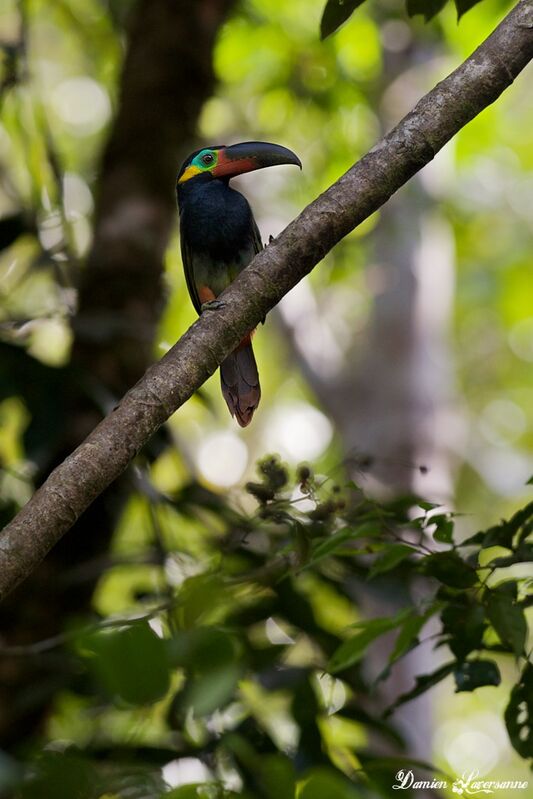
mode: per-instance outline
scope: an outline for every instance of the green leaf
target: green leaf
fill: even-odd
[[[418,501],[416,504],[421,508],[426,511],[435,510],[433,509],[437,508],[441,506],[437,503],[434,503],[426,501]]]
[[[410,615],[405,621],[396,640],[395,645],[389,659],[389,665],[393,663],[409,651],[412,646],[417,640],[419,634],[422,629],[431,616],[440,608],[440,603],[434,603],[426,612],[421,615]]]
[[[456,692],[472,691],[479,687],[486,686],[496,686],[500,684],[501,680],[501,676],[497,665],[494,661],[486,660],[475,660],[473,661],[466,661],[462,663],[455,669],[454,674],[456,685]]]
[[[161,795],[160,799],[212,799],[220,797],[226,799],[228,793],[223,793],[221,789],[217,790],[217,783],[191,783],[179,787]]]
[[[242,772],[247,783],[246,777],[251,777],[250,782],[255,786],[254,797],[259,796],[263,799],[294,799],[296,790],[294,766],[290,758],[280,753],[271,754],[263,751],[257,752],[250,742],[250,736],[244,737],[235,733],[225,733],[224,738],[224,749],[230,753]],[[223,799],[227,799],[225,793]]]
[[[357,528],[345,527],[332,535],[315,543],[312,553],[310,562],[315,563],[332,554],[348,541],[354,540],[357,537],[365,534],[359,532]]]
[[[486,549],[493,546],[500,546],[508,549],[511,548],[515,532],[508,522],[503,521],[499,524],[489,528],[485,533],[483,540],[482,547]]]
[[[517,544],[519,548],[533,533],[533,520],[529,520],[529,521],[523,524],[519,535],[517,540]]]
[[[519,658],[523,653],[527,634],[527,624],[523,609],[517,602],[517,587],[515,582],[509,581],[491,589],[487,589],[484,595],[484,601],[486,605],[487,615],[500,640]]]
[[[480,0],[455,0],[456,7],[458,16],[458,20],[469,10],[480,2]]]
[[[323,13],[320,25],[320,31],[322,41],[334,32],[350,17],[354,10],[364,2],[364,0],[328,0]]]
[[[447,0],[407,0],[406,6],[408,15],[412,17],[416,15],[423,15],[426,22],[432,19],[446,4]]]
[[[368,575],[368,579],[371,579],[377,575],[385,573],[391,570],[411,555],[417,551],[414,547],[401,543],[397,544],[389,545],[377,557],[370,569]]]
[[[517,542],[522,543],[533,529],[533,501],[519,510],[508,521],[504,520],[499,524],[492,527],[483,533],[479,533],[471,539],[467,539],[463,544],[471,543],[479,543],[478,536],[482,536],[482,545],[484,549],[496,545],[511,549],[516,534],[521,531]]]
[[[406,617],[413,612],[409,609],[405,609],[392,618],[381,618],[359,623],[355,626],[363,628],[359,633],[343,642],[333,654],[327,666],[328,671],[335,673],[355,664],[361,660],[370,644],[377,638],[400,625]]]
[[[414,688],[399,697],[387,711],[385,716],[388,716],[399,706],[419,696],[444,679],[456,669],[456,662],[454,661],[446,664],[430,674],[417,676]]]
[[[533,758],[533,664],[526,663],[518,684],[512,689],[509,703],[505,711],[504,717],[509,736],[514,749],[524,758]]]
[[[258,757],[257,770],[257,775],[264,793],[270,799],[292,799],[295,795],[295,781],[294,768],[289,758],[281,754],[269,754]]]
[[[430,524],[435,524],[436,528],[433,534],[433,539],[441,543],[452,544],[453,540],[454,522],[447,514],[440,514],[432,517],[428,520]]]
[[[310,772],[298,794],[298,799],[360,799],[361,794],[355,787],[350,784],[346,778],[340,776],[338,772],[324,768],[315,768]]]
[[[491,567],[504,568],[517,563],[533,562],[533,544],[525,544],[521,543],[512,555],[491,558],[487,565],[490,564]]]
[[[387,799],[393,799],[392,785],[396,786],[398,782],[397,776],[400,771],[408,777],[408,772],[427,772],[428,777],[436,778],[442,776],[452,784],[453,778],[443,772],[433,764],[404,756],[377,757],[369,755],[365,752],[357,752],[365,776],[376,790],[371,796],[387,797]],[[412,791],[407,787],[403,791],[399,790],[394,793],[414,799],[419,795],[421,799],[424,794],[436,797],[436,793],[423,791],[419,792],[415,787]]]
[[[467,588],[476,584],[478,580],[476,571],[469,566],[454,552],[443,552],[427,556],[421,563],[421,571],[425,574],[434,577],[445,585],[455,588]]]
[[[186,579],[180,588],[177,604],[173,611],[174,620],[179,629],[191,629],[199,624],[214,621],[212,617],[217,614],[217,610],[228,602],[228,590],[219,576],[210,574],[200,574]]]
[[[233,638],[226,632],[214,627],[200,627],[194,630],[178,632],[167,642],[168,656],[172,665],[182,667],[192,672],[202,672],[206,670],[220,667],[236,660],[236,652]]]
[[[485,536],[485,531],[478,531],[477,533],[469,537],[461,542],[458,546],[468,546],[479,545],[483,543]]]
[[[528,480],[526,483],[526,485],[533,485],[533,474]]]
[[[423,614],[419,615],[414,612],[406,618],[396,639],[395,645],[390,655],[385,667],[374,680],[374,685],[389,677],[391,670],[391,666],[411,649],[418,641],[418,635],[429,618],[441,607],[441,603],[436,602]]]
[[[512,529],[513,533],[515,533],[522,529],[526,531],[519,536],[519,541],[523,541],[532,530],[533,528],[532,521],[533,523],[533,502],[529,502],[526,506],[515,513],[508,522],[509,527]]]
[[[96,799],[101,795],[102,786],[95,770],[88,760],[75,752],[70,751],[62,752],[48,752],[44,751],[38,758],[32,769],[33,774],[30,780],[24,784],[19,793],[20,799],[73,799]]]
[[[238,681],[241,675],[241,670],[237,664],[229,664],[224,667],[211,670],[195,677],[187,684],[185,695],[185,703],[194,713],[195,717],[202,717],[210,714],[217,709],[226,706],[235,693]]]
[[[449,603],[442,612],[441,617],[444,633],[449,636],[448,645],[452,652],[459,661],[464,660],[469,653],[481,647],[483,635],[486,626],[484,608],[476,603],[470,603],[462,597],[457,603]]]
[[[81,647],[90,653],[89,664],[104,688],[110,696],[131,704],[140,705],[154,702],[164,696],[168,690],[170,682],[170,675],[165,642],[156,635],[146,621],[135,623],[120,629],[101,630],[80,640]]]
[[[196,717],[204,716],[225,705],[233,697],[242,668],[237,659],[238,653],[231,636],[220,630],[208,627],[179,633],[168,643],[171,662],[186,669],[186,683],[173,702],[173,712],[180,714],[180,719],[186,714],[187,710],[192,709]]]

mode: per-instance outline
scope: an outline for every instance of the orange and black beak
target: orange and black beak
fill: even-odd
[[[264,142],[256,142],[252,141],[237,144],[222,148],[218,152],[218,159],[217,164],[211,171],[212,175],[218,178],[222,177],[229,178],[248,172],[276,165],[293,164],[303,168],[300,159],[289,149],[276,144]]]

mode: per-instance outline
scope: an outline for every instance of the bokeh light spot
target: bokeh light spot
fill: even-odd
[[[480,418],[479,425],[482,433],[489,442],[497,446],[505,446],[519,438],[524,432],[527,426],[527,420],[524,412],[517,404],[504,398],[491,401],[484,408]]]
[[[68,219],[76,218],[79,214],[84,215],[89,215],[93,209],[93,199],[92,194],[87,184],[83,178],[76,173],[66,172],[64,176],[63,182],[64,202],[66,215]]]
[[[52,104],[55,111],[65,124],[69,126],[73,134],[83,136],[98,132],[108,121],[111,115],[111,104],[107,93],[103,86],[91,78],[87,77],[75,77],[60,82],[52,92]]]
[[[294,464],[303,460],[313,460],[322,454],[332,439],[333,431],[330,421],[322,412],[308,404],[301,402],[280,405],[272,412],[270,421],[267,426],[268,432],[268,444],[269,448],[280,453],[282,456]]]
[[[514,354],[523,360],[533,363],[533,317],[529,317],[518,322],[513,326],[509,334],[509,344]]]
[[[222,487],[229,487],[239,482],[245,471],[248,461],[248,450],[244,442],[239,438],[237,434],[230,431],[219,431],[207,436],[202,442],[198,451],[197,460],[197,466],[206,480],[215,485]]]

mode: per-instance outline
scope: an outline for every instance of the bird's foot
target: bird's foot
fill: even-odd
[[[210,311],[219,310],[225,307],[225,303],[222,301],[214,299],[203,303],[200,309],[202,313],[205,311]]]

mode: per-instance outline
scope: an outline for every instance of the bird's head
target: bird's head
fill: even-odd
[[[219,145],[206,148],[196,151],[187,158],[179,171],[177,179],[178,187],[181,187],[189,181],[216,179],[228,180],[233,177],[248,172],[276,165],[287,164],[293,164],[303,168],[299,158],[290,150],[280,145],[264,142],[245,142],[228,146]]]

